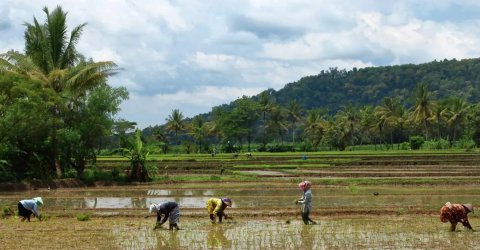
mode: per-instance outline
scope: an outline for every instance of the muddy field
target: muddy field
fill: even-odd
[[[393,186],[389,185],[367,186],[317,186],[313,187],[314,201],[314,211],[311,217],[318,221],[319,225],[305,226],[300,222],[299,207],[292,202],[301,195],[294,182],[251,183],[193,183],[81,188],[41,189],[22,192],[0,192],[0,206],[15,208],[17,201],[25,197],[42,196],[46,205],[41,210],[47,221],[38,222],[34,218],[30,224],[12,216],[0,220],[0,244],[3,249],[33,248],[41,249],[243,249],[446,249],[453,245],[462,248],[475,248],[478,233],[470,232],[459,226],[459,231],[454,233],[448,232],[449,225],[440,222],[438,218],[439,207],[446,201],[480,204],[480,190],[474,186]],[[177,201],[181,206],[181,231],[171,232],[165,229],[153,230],[155,215],[149,215],[147,208],[150,204],[169,200]],[[211,225],[204,208],[206,200],[211,197],[232,197],[234,206],[225,210],[234,220],[227,220],[223,224]],[[475,213],[469,217],[474,228],[480,230],[480,220]],[[88,221],[77,221],[77,214],[88,214],[92,218]]]
[[[444,202],[480,204],[480,157],[475,153],[467,154],[439,155],[310,155],[306,161],[297,154],[279,157],[255,155],[251,158],[241,157],[233,159],[227,155],[217,158],[208,157],[192,159],[188,156],[158,160],[157,182],[147,184],[125,185],[113,183],[86,186],[80,182],[69,180],[61,180],[54,183],[39,183],[3,185],[0,191],[0,207],[16,210],[16,205],[20,199],[42,196],[45,204],[41,211],[47,220],[40,222],[22,223],[17,216],[4,216],[0,221],[0,249],[286,249],[448,249],[454,246],[460,249],[477,249],[480,226],[480,217],[475,213],[469,215],[470,221],[476,232],[466,231],[460,224],[455,232],[448,232],[449,224],[440,223],[439,211]],[[148,214],[148,205],[164,201],[176,201],[181,207],[180,232],[171,232],[165,229],[153,230],[156,215]],[[299,207],[293,203],[302,195],[297,186],[298,182],[305,179],[312,181],[314,211],[310,216],[320,224],[311,226],[304,226],[301,221]],[[205,201],[212,197],[231,197],[234,205],[225,212],[234,218],[212,226],[205,211]],[[120,168],[125,162],[113,158],[101,160],[101,169]],[[78,215],[89,215],[90,221],[77,220]]]
[[[319,225],[305,226],[298,220],[287,221],[285,218],[239,219],[230,220],[222,224],[211,225],[207,218],[182,218],[180,222],[181,230],[172,232],[165,229],[153,230],[154,218],[127,218],[123,217],[95,218],[89,221],[81,222],[73,218],[54,218],[41,222],[22,223],[17,219],[13,218],[1,220],[0,229],[0,243],[3,249],[196,249],[451,249],[452,245],[457,249],[477,249],[479,233],[466,231],[462,228],[455,233],[447,232],[448,225],[440,223],[437,216],[406,215],[390,216],[333,216],[317,218]],[[471,220],[473,225],[479,225],[480,221],[476,218]]]

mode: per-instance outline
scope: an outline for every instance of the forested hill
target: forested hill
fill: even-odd
[[[411,104],[411,98],[417,85],[422,83],[427,84],[428,90],[434,93],[435,98],[442,99],[452,96],[461,96],[472,102],[480,102],[480,59],[451,60],[436,61],[418,65],[411,64],[395,66],[373,67],[346,71],[333,68],[327,71],[321,71],[319,75],[304,77],[296,82],[287,84],[284,88],[278,91],[268,90],[279,105],[286,106],[291,100],[296,99],[302,109],[307,109],[322,107],[326,108],[333,113],[346,104],[352,104],[361,106],[368,105],[377,105],[385,97],[398,97],[407,105]]]

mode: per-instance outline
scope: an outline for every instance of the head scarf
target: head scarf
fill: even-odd
[[[226,204],[226,205],[231,207],[232,206],[232,202],[230,198],[221,198],[222,202]]]
[[[33,199],[37,206],[39,206],[43,205],[43,201],[41,197],[37,197],[33,198]]]
[[[298,185],[301,190],[305,192],[306,191],[309,189],[310,189],[311,185],[311,182],[309,181],[304,181],[300,183],[298,184],[300,185]]]
[[[472,204],[462,204],[468,211],[469,212],[474,212],[474,209]]]
[[[154,204],[151,204],[149,208],[149,213],[157,213],[159,210],[158,206]]]

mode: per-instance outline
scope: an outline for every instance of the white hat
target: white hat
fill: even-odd
[[[158,208],[155,204],[151,204],[149,208],[149,213],[151,213],[156,212],[154,213],[158,212],[159,209]]]
[[[43,201],[41,197],[36,197],[32,199],[34,200],[34,202],[38,205],[36,206],[40,206],[43,205]]]
[[[474,212],[474,209],[472,204],[461,204],[468,210],[470,211],[468,212]]]

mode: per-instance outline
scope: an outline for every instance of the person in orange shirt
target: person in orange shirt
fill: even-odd
[[[455,231],[457,223],[460,222],[465,227],[470,230],[474,230],[473,229],[468,220],[467,214],[471,212],[474,212],[474,207],[470,204],[452,204],[448,202],[441,208],[440,215],[440,220],[444,223],[449,222],[451,223],[450,230],[451,231]]]

